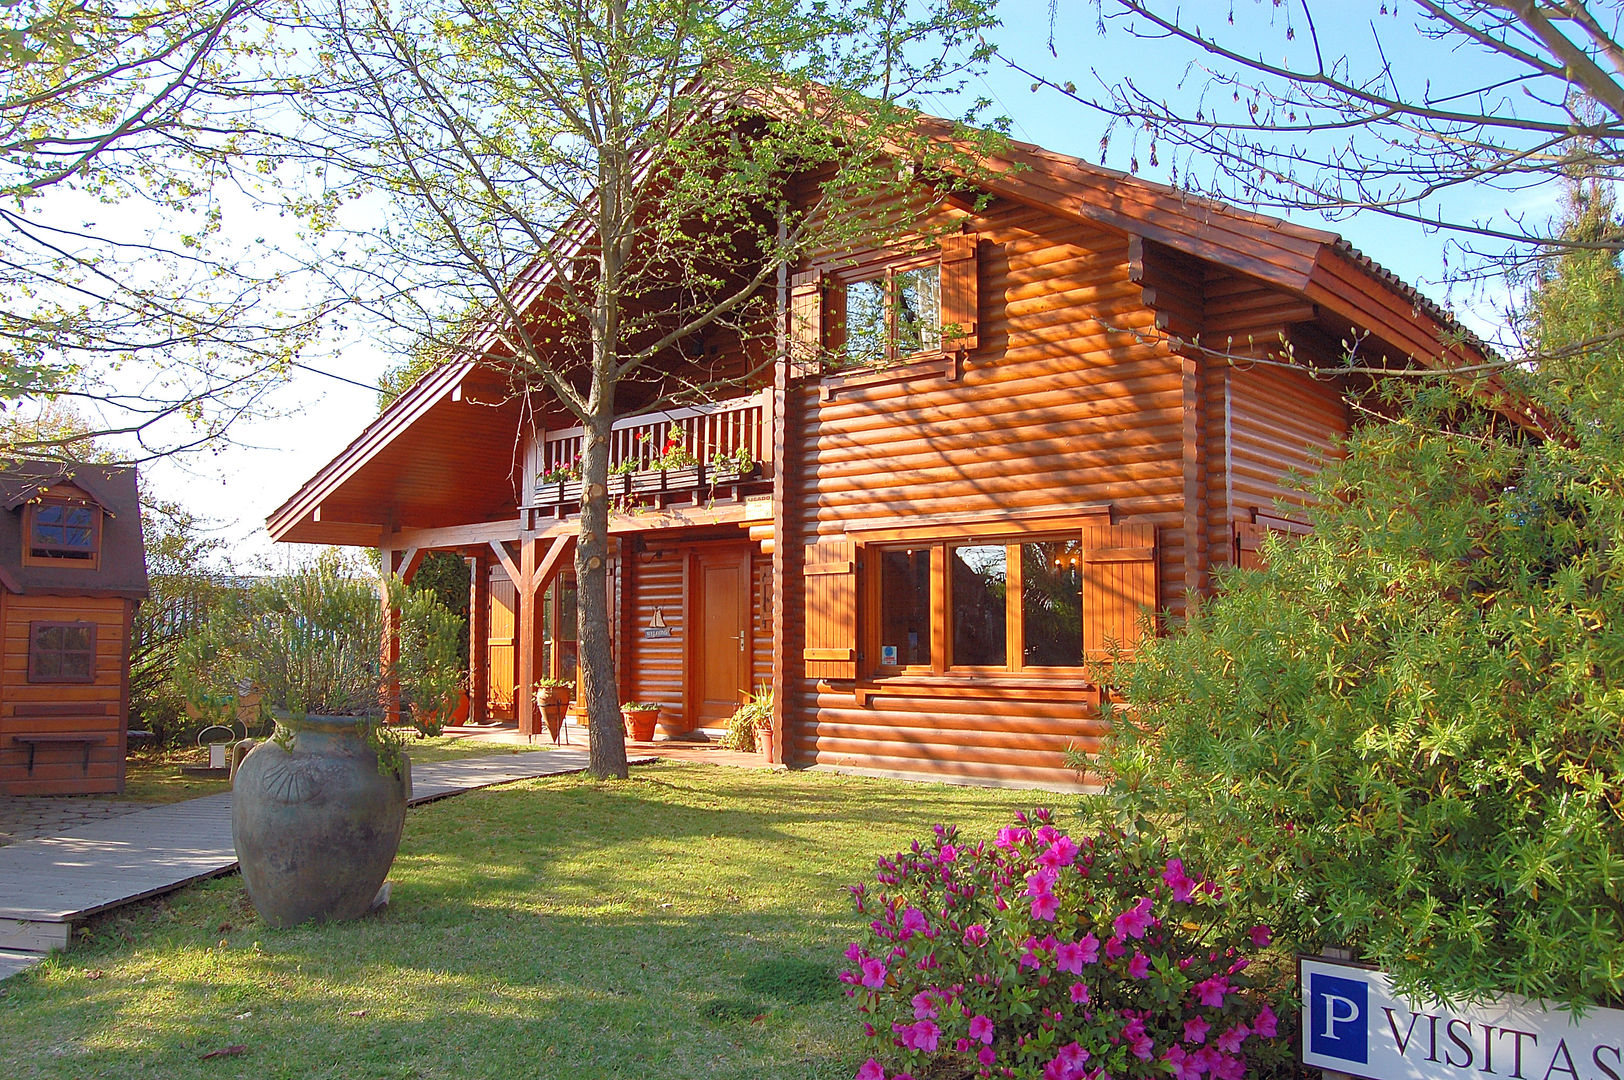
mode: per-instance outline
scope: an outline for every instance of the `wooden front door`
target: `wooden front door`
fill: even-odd
[[[695,628],[689,660],[691,710],[694,726],[721,727],[750,692],[751,622],[750,554],[748,549],[723,549],[696,554],[690,625]]]

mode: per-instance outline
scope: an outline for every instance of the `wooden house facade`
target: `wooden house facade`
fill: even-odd
[[[131,468],[21,461],[0,472],[0,787],[0,796],[111,793],[123,792],[128,720],[131,634],[136,607],[148,592],[136,472]]]
[[[1024,144],[1013,144],[980,182],[985,200],[923,192],[917,234],[872,250],[824,251],[781,277],[776,296],[780,350],[769,371],[734,397],[701,407],[629,414],[616,425],[615,459],[633,467],[616,478],[611,608],[622,699],[660,702],[672,733],[719,727],[752,687],[772,686],[778,704],[772,751],[783,763],[987,783],[1076,785],[1064,754],[1098,746],[1100,694],[1084,665],[1136,642],[1149,614],[1178,617],[1190,596],[1211,590],[1213,569],[1249,559],[1263,532],[1298,528],[1291,473],[1312,471],[1349,426],[1357,378],[1336,373],[1351,342],[1363,364],[1450,366],[1482,359],[1442,312],[1332,234],[1224,206]],[[473,564],[472,673],[475,713],[512,717],[528,732],[538,723],[524,689],[539,675],[573,672],[573,550],[579,494],[565,470],[581,432],[544,402],[520,400],[493,370],[468,362],[431,371],[268,519],[276,540],[382,546],[392,568],[408,574],[426,549],[460,550]],[[637,468],[673,427],[702,466],[663,473]],[[742,472],[707,466],[715,454],[753,465]]]

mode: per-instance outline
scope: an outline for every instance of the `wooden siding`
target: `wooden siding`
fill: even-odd
[[[3,598],[3,643],[0,647],[0,795],[109,793],[123,791],[127,715],[124,704],[128,631],[133,602],[115,598],[7,594]],[[89,622],[97,628],[93,680],[85,683],[29,683],[28,678],[30,623],[34,621]],[[38,744],[32,773],[27,770],[28,745],[14,741],[18,735],[84,736],[100,740],[90,745],[88,767],[83,744]]]
[[[1332,448],[1335,436],[1347,433],[1351,417],[1341,389],[1334,383],[1317,379],[1305,372],[1268,365],[1230,372],[1230,499],[1233,517],[1249,517],[1254,510],[1275,513],[1277,506],[1302,507],[1306,498],[1290,480],[1289,473],[1309,474],[1316,471]]]
[[[842,388],[824,396],[813,381],[792,387],[787,404],[787,462],[782,462],[786,528],[778,542],[789,587],[800,590],[809,554],[877,522],[1017,512],[1051,507],[1109,504],[1115,521],[1157,531],[1162,605],[1180,596],[1184,580],[1183,493],[1184,386],[1181,362],[1166,342],[1130,273],[1129,238],[1008,204],[968,223],[979,240],[979,346],[957,372]],[[830,765],[988,781],[1072,785],[1081,778],[1063,764],[1066,749],[1095,750],[1102,732],[1093,707],[1097,696],[1080,675],[1043,682],[1011,677],[878,682],[880,693],[834,676],[835,660],[807,661],[810,630],[821,643],[830,627],[809,627],[804,595],[779,606],[784,641],[785,757],[789,765]]]

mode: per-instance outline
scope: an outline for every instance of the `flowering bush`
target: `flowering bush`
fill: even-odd
[[[568,461],[559,463],[550,469],[544,471],[540,479],[541,483],[553,483],[577,480],[581,478],[582,457],[578,454]]]
[[[1038,810],[999,832],[995,842],[962,846],[953,827],[937,825],[933,841],[879,862],[875,888],[852,887],[859,911],[872,919],[866,940],[850,944],[841,978],[860,1008],[872,1055],[857,1073],[858,1080],[907,1080],[927,1068],[932,1074],[1040,1080],[1124,1080],[1131,1077],[1236,1080],[1289,1056],[1273,1007],[1249,976],[1250,953],[1269,944],[1269,928],[1230,925],[1219,886],[1192,876],[1161,840],[1112,829],[1079,841],[1052,826],[1048,810]]]

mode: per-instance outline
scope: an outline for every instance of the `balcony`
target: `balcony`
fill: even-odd
[[[704,405],[647,413],[616,420],[611,434],[609,496],[627,506],[661,506],[685,500],[696,501],[718,491],[737,493],[770,481],[772,476],[772,387],[746,396]],[[578,464],[585,434],[580,426],[545,432],[537,455],[532,455],[533,506],[562,512],[567,505],[580,503],[582,486]],[[687,456],[693,463],[674,464]]]

